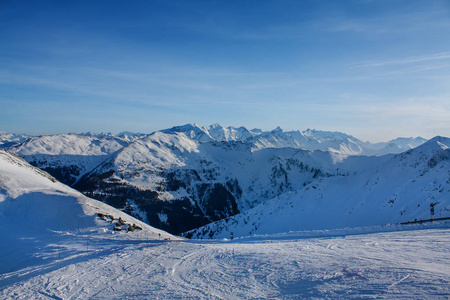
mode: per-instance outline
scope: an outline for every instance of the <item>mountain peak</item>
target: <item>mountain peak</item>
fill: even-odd
[[[424,143],[424,145],[431,144],[438,144],[441,149],[444,150],[445,150],[450,148],[450,138],[448,138],[441,136],[437,136],[433,138]]]
[[[213,124],[207,127],[210,129],[221,128],[225,128],[218,123],[213,123]]]
[[[89,131],[88,132],[79,134],[80,135],[90,137],[99,137],[112,136],[114,135],[110,132],[103,132],[97,133]]]
[[[281,133],[285,131],[279,126],[277,127],[273,130],[270,132],[275,133]]]

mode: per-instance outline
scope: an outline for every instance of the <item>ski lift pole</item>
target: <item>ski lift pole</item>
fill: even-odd
[[[434,207],[436,204],[437,203],[432,203],[431,202],[430,207],[431,221],[433,221],[435,210],[434,212]]]

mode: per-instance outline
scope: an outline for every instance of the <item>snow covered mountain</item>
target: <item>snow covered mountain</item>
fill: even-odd
[[[437,137],[416,148],[374,163],[367,164],[364,157],[358,158],[359,170],[352,172],[345,176],[322,177],[298,190],[280,195],[238,215],[213,223],[187,234],[196,238],[212,238],[229,237],[231,232],[236,236],[245,236],[255,234],[266,234],[305,230],[313,230],[380,225],[391,223],[430,219],[430,205],[434,206],[435,218],[450,217],[450,138]]]
[[[346,156],[363,154],[364,150],[362,146],[362,142],[351,136],[342,133],[336,132],[318,131],[309,129],[303,132],[297,131],[293,131],[287,132],[278,127],[278,128],[270,132],[264,132],[257,136],[251,141],[254,145],[254,149],[273,148],[282,148],[289,147],[306,150],[318,150],[334,152]]]
[[[373,144],[366,142],[365,144],[368,149],[365,154],[370,155],[383,155],[393,153],[400,153],[408,150],[413,149],[421,145],[427,141],[426,139],[419,137],[415,138],[412,137],[408,138],[399,138],[383,143],[377,143]]]
[[[308,129],[304,131],[285,131],[278,127],[271,131],[264,131],[257,129],[248,130],[244,127],[224,127],[218,124],[214,124],[208,127],[201,127],[196,124],[189,124],[181,126],[177,126],[161,131],[169,134],[178,133],[184,133],[190,138],[200,142],[221,141],[243,141],[253,145],[253,150],[257,150],[267,148],[284,148],[288,147],[305,150],[318,150],[335,152],[344,156],[359,155],[381,155],[393,153],[400,153],[416,147],[424,143],[426,140],[420,137],[414,138],[401,138],[395,139],[386,143],[375,143],[363,142],[352,136],[340,132],[322,131]]]
[[[252,152],[252,144],[241,142],[198,142],[189,138],[183,133],[167,133],[157,132],[142,139],[135,141],[113,155],[78,181],[74,187],[90,197],[104,201],[148,221],[153,226],[177,233],[201,226],[211,222],[225,218],[247,210],[267,200],[289,191],[295,191],[322,177],[343,176],[358,168],[362,157],[352,157],[344,161],[339,154],[321,151],[309,151],[290,148],[267,148]],[[365,164],[384,161],[390,157],[369,157],[364,159]]]
[[[73,184],[83,175],[91,170],[106,159],[110,155],[118,151],[128,144],[128,141],[117,137],[107,135],[99,137],[93,136],[86,136],[74,134],[61,134],[55,135],[32,137],[21,144],[6,148],[24,158],[33,165],[42,169],[50,173],[59,180],[69,185]]]
[[[224,127],[216,123],[207,127],[201,127],[196,124],[188,124],[181,126],[176,126],[169,129],[162,130],[162,132],[170,134],[177,133],[183,133],[187,136],[192,139],[200,142],[221,141],[243,141],[251,138],[256,135],[256,134],[248,130],[244,127],[235,128],[231,126],[227,127]]]
[[[139,227],[140,237],[152,238],[158,239],[160,233],[166,237],[177,238],[169,234],[154,228],[110,206],[96,200],[88,198],[79,192],[59,182],[49,174],[31,165],[23,159],[10,152],[0,149],[0,214],[2,218],[1,227],[19,228],[25,231],[42,232],[49,230],[65,230],[80,231],[88,229],[100,233],[107,233],[111,234],[114,227],[123,227],[127,224],[134,224]],[[122,218],[125,223],[121,225],[115,225],[113,221]],[[12,232],[17,234],[17,228]],[[1,233],[6,233],[2,228]]]
[[[414,138],[398,138],[388,142],[382,143],[377,143],[363,142],[352,136],[340,132],[322,131],[308,129],[304,131],[285,131],[278,127],[271,131],[265,131],[258,129],[249,130],[244,127],[237,128],[232,126],[226,127],[216,124],[205,127],[194,124],[181,125],[166,129],[160,131],[168,134],[183,133],[190,138],[198,142],[225,141],[242,141],[253,145],[253,150],[257,150],[265,148],[283,148],[288,147],[305,150],[318,150],[335,152],[345,156],[356,155],[381,155],[393,153],[400,153],[416,147],[424,143],[426,140],[420,137]],[[97,139],[96,141],[116,139],[119,143],[126,144],[146,137],[149,134],[128,132],[122,132],[116,135],[109,133],[97,133],[87,132],[79,135],[73,134],[55,136],[80,136]],[[0,132],[0,148],[10,149],[13,146],[24,142],[32,137],[24,135],[10,134],[4,132]],[[49,140],[40,142],[53,149],[59,146],[52,145],[52,141]],[[91,155],[88,150],[84,155]],[[38,149],[30,149],[31,153]],[[35,137],[36,138],[45,138],[45,136]]]
[[[160,239],[164,238],[177,239],[177,237],[155,228],[120,211],[106,204],[87,197],[67,186],[59,182],[49,174],[31,165],[23,159],[7,151],[0,149],[0,219],[0,229],[2,240],[0,247],[0,256],[7,249],[15,249],[21,254],[11,261],[3,261],[0,265],[0,273],[13,270],[24,260],[33,260],[34,250],[40,246],[36,241],[50,239],[54,242],[64,240],[66,235],[81,235],[85,238],[106,238],[123,240],[130,239]]]
[[[217,124],[206,127],[190,124],[148,134],[123,133],[116,136],[109,134],[68,134],[33,137],[22,143],[8,148],[34,165],[48,172],[57,179],[75,188],[90,197],[102,201],[122,210],[156,227],[178,234],[249,210],[269,200],[290,192],[294,193],[318,180],[330,177],[342,177],[378,166],[391,159],[392,155],[367,157],[359,155],[370,151],[368,144],[342,133],[311,130],[286,132],[279,128],[269,132],[254,129],[250,131],[244,128],[224,127]],[[396,151],[412,146],[421,140],[399,139],[392,142]],[[376,144],[376,152],[386,148],[390,144]]]
[[[0,131],[0,148],[4,148],[13,146],[21,143],[30,138],[30,136],[22,134],[17,134],[7,133],[3,131]]]

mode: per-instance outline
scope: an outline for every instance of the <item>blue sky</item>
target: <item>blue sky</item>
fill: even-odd
[[[0,7],[0,130],[17,133],[42,134],[94,131],[130,131],[147,132],[187,123],[232,125],[269,130],[279,126],[286,130],[303,130],[309,128],[345,132],[363,140],[384,141],[400,136],[421,136],[428,138],[438,135],[450,136],[450,1],[410,0],[296,1],[292,0],[262,1],[187,1],[139,0],[115,1],[22,1],[2,0]]]

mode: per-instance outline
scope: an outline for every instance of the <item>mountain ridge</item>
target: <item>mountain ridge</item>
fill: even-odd
[[[251,209],[231,217],[204,226],[186,233],[186,236],[194,238],[229,238],[232,231],[235,237],[309,230],[324,230],[382,225],[434,218],[450,217],[450,139],[443,137],[435,137],[419,147],[400,154],[387,156],[385,160],[370,167],[344,176],[323,177],[298,190],[289,192],[268,200]],[[430,211],[430,206],[434,206],[434,216]]]
[[[200,126],[194,123],[190,123],[185,125],[170,127],[172,128],[158,130],[165,133],[173,133],[177,132],[184,133],[190,138],[199,142],[224,141],[241,141],[253,143],[255,150],[270,147],[281,148],[286,147],[290,147],[307,150],[314,150],[333,151],[346,155],[382,155],[392,153],[399,153],[418,146],[427,140],[420,137],[401,138],[397,138],[387,142],[376,143],[364,142],[350,135],[335,131],[326,131],[311,129],[307,129],[303,131],[285,131],[279,127],[270,131],[264,131],[260,129],[255,129],[249,130],[243,126],[239,127],[235,127],[231,126],[225,127],[217,123],[207,126]],[[124,142],[131,142],[154,133],[149,134],[128,132],[125,131],[115,135],[111,133],[96,133],[88,132],[77,135],[95,138],[115,138]],[[0,132],[0,148],[8,148],[21,143],[34,136],[8,134],[4,132]],[[37,137],[53,136],[51,135],[41,135]],[[57,134],[60,135],[72,135],[70,134]]]
[[[369,156],[360,155],[365,144],[344,133],[312,130],[286,132],[279,128],[270,132],[258,131],[249,131],[243,127],[223,127],[217,124],[202,128],[194,123],[141,135],[125,134],[123,138],[109,135],[102,136],[93,134],[83,135],[71,134],[34,137],[20,144],[8,148],[36,166],[48,172],[57,179],[77,189],[87,196],[107,203],[147,222],[153,226],[178,234],[245,212],[265,202],[288,193],[297,192],[315,182],[329,178],[348,177],[365,169],[375,173],[377,167],[397,155]],[[433,159],[438,163],[443,159],[438,155]]]

